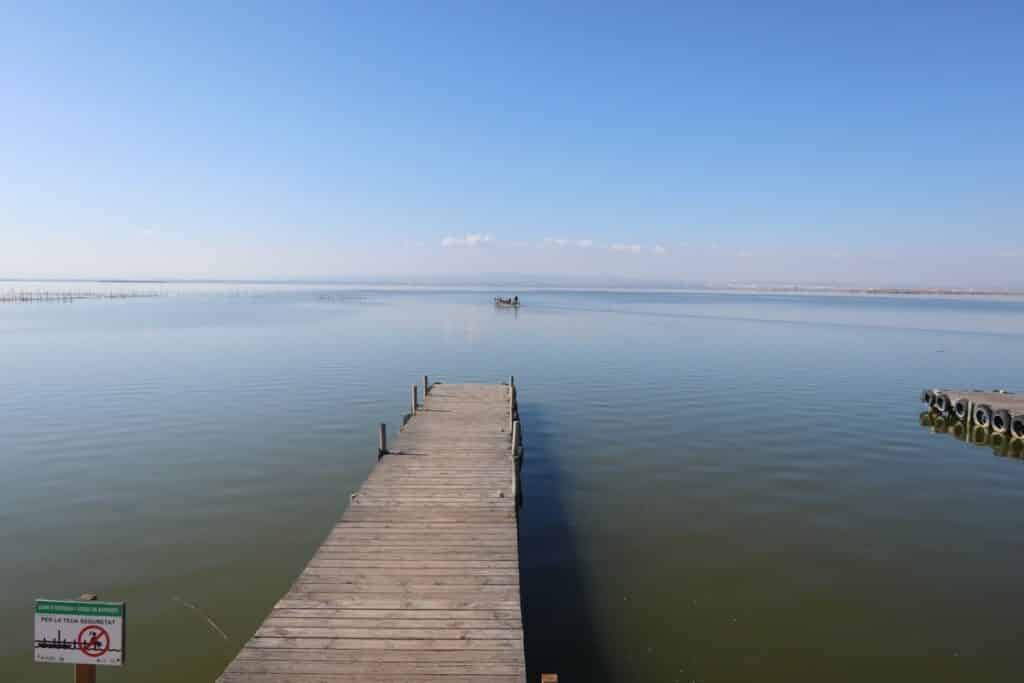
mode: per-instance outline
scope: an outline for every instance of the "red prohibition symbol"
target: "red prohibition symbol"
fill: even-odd
[[[110,647],[110,637],[107,631],[102,627],[98,625],[88,625],[80,631],[78,636],[79,650],[88,657],[99,657],[108,652]]]

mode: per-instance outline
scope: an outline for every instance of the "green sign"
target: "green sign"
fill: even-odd
[[[34,658],[37,663],[53,663],[122,666],[125,654],[124,637],[125,607],[124,602],[107,602],[39,599],[35,601],[34,628]]]
[[[70,615],[93,616],[122,617],[124,608],[123,603],[108,603],[92,601],[88,602],[55,601],[46,600],[37,600],[35,604],[35,613],[40,614],[55,614]]]

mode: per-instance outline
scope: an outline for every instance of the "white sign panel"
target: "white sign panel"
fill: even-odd
[[[34,655],[35,662],[107,665],[120,666],[124,660],[124,634],[125,604],[120,602],[37,600],[35,604]]]

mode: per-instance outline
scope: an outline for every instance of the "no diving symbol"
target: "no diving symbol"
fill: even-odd
[[[81,630],[77,639],[79,650],[88,657],[99,657],[107,653],[110,648],[110,637],[107,631],[99,625],[88,625]]]

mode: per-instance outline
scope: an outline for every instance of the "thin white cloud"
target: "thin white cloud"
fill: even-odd
[[[625,244],[617,243],[612,245],[608,248],[612,251],[620,252],[639,253],[643,252],[643,246],[638,244]]]
[[[570,246],[582,248],[589,248],[595,245],[594,241],[589,239],[573,240],[565,238],[545,238],[542,245],[546,246],[565,247]]]
[[[607,249],[614,252],[637,254],[643,254],[648,253],[658,255],[663,255],[668,253],[668,249],[662,245],[658,244],[651,246],[638,244],[612,243]]]
[[[477,247],[486,245],[494,242],[494,238],[488,234],[483,234],[474,233],[467,234],[463,237],[458,237],[448,236],[443,239],[441,243],[442,247]]]

